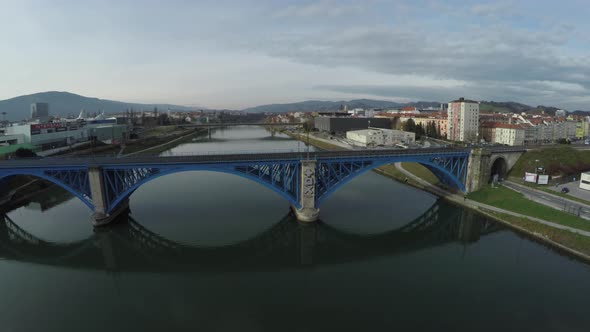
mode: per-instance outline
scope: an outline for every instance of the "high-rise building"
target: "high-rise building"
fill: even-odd
[[[476,142],[478,138],[479,116],[479,103],[475,101],[460,98],[460,99],[452,101],[448,103],[447,120],[447,138],[453,141]]]
[[[49,104],[47,103],[42,103],[38,102],[36,103],[32,103],[30,107],[31,113],[31,119],[38,119],[42,121],[47,121],[49,117]]]

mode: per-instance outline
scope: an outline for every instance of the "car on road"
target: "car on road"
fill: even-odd
[[[566,187],[565,187],[561,189],[561,192],[566,194],[569,193],[569,189]]]

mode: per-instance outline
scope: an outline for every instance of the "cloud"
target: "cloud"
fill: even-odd
[[[334,1],[322,0],[320,1],[314,2],[303,5],[292,5],[277,11],[273,14],[273,18],[305,18],[328,17],[338,17],[361,13],[365,7],[358,4],[344,4]]]
[[[470,12],[475,15],[489,17],[497,17],[516,16],[517,13],[515,8],[511,4],[500,2],[495,3],[489,3],[479,4],[475,5],[470,8]]]
[[[401,84],[389,85],[356,85],[352,84],[322,85],[314,86],[319,90],[360,95],[368,95],[399,100],[423,100],[445,102],[460,97],[467,97],[478,100],[513,101],[521,102],[533,106],[542,104],[547,105],[553,105],[557,103],[568,107],[575,108],[582,102],[590,102],[588,91],[580,86],[559,82],[543,82],[535,81],[521,82],[517,84],[504,82],[484,81],[477,82],[473,81],[451,86],[440,86],[434,85],[428,86],[406,85]]]

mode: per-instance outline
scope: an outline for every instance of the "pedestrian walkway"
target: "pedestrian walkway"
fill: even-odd
[[[438,195],[456,203],[462,205],[477,209],[485,209],[496,212],[510,215],[521,218],[526,218],[530,220],[535,221],[548,226],[564,230],[570,231],[574,233],[590,237],[590,232],[563,225],[533,217],[495,207],[490,205],[467,199],[465,196],[449,192],[427,182],[419,177],[404,169],[400,163],[396,163],[395,166],[398,170],[402,172],[408,177],[419,183],[432,192]]]

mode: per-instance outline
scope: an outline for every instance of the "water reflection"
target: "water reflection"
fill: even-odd
[[[192,246],[169,240],[145,228],[127,212],[111,227],[98,229],[87,239],[71,243],[51,243],[38,238],[23,229],[6,214],[0,216],[0,256],[7,259],[77,268],[117,271],[194,271],[233,270],[262,270],[282,268],[295,268],[367,260],[381,256],[397,255],[458,242],[468,244],[477,242],[480,237],[502,230],[497,224],[476,216],[471,212],[438,202],[419,217],[400,228],[380,234],[360,235],[345,232],[321,222],[310,224],[298,223],[290,213],[272,227],[253,238],[234,244],[216,247],[204,247]]]

